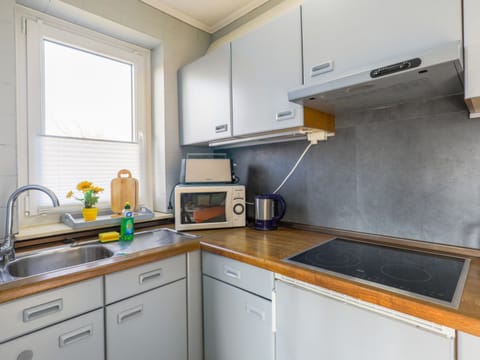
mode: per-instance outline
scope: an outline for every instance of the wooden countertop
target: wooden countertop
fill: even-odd
[[[200,249],[228,257],[315,285],[335,291],[375,304],[469,333],[480,337],[480,251],[412,241],[399,241],[372,238],[367,241],[380,242],[425,251],[469,257],[471,261],[461,301],[458,310],[402,295],[382,289],[348,280],[283,262],[282,259],[328,240],[336,236],[323,233],[285,228],[264,232],[246,228],[209,230],[191,232],[201,236],[200,240],[191,240],[180,243],[143,251],[130,255],[105,259],[94,263],[5,283],[0,284],[0,303],[10,301],[21,297],[56,288],[69,284],[107,274],[176,255]]]
[[[335,291],[378,305],[414,316],[478,336],[480,336],[480,257],[466,256],[467,252],[478,254],[476,250],[451,248],[446,246],[412,241],[407,241],[396,244],[419,250],[468,257],[471,261],[463,293],[458,309],[450,308],[363,284],[320,272],[303,268],[289,263],[283,263],[282,259],[331,239],[336,236],[321,233],[283,228],[278,230],[265,232],[246,229],[212,230],[201,232],[201,249],[231,258],[315,285]],[[386,241],[391,245],[396,245],[394,241]]]

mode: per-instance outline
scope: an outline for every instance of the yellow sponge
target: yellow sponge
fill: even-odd
[[[119,240],[119,233],[115,231],[110,231],[112,232],[99,233],[98,237],[99,237],[100,242],[104,243],[107,242]]]

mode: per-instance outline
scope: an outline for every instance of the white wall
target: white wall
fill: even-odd
[[[10,193],[15,190],[17,178],[16,153],[16,115],[15,93],[16,89],[15,82],[15,52],[14,29],[14,18],[15,0],[2,0],[0,3],[0,127],[0,233],[0,237],[3,237],[5,217],[5,207],[7,199]]]
[[[111,35],[128,28],[134,30],[137,39],[153,48],[152,65],[156,82],[152,100],[154,120],[153,126],[154,146],[155,178],[161,178],[161,173],[165,172],[166,180],[155,183],[155,204],[158,209],[165,210],[169,191],[178,178],[178,166],[181,156],[181,149],[179,145],[178,130],[177,69],[204,54],[210,42],[210,35],[171,17],[137,0],[18,0],[17,3],[99,30]],[[0,0],[0,138],[0,238],[3,237],[5,206],[8,196],[17,186],[16,137],[16,113],[15,94],[16,90],[15,67],[15,43],[14,24],[15,0]],[[144,39],[137,34],[145,34]],[[163,133],[167,134],[163,142]]]

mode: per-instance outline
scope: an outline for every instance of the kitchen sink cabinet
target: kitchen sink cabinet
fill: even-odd
[[[189,145],[227,138],[231,136],[231,55],[230,43],[211,52],[182,68],[178,73],[181,132],[181,145]]]
[[[480,117],[480,78],[478,75],[480,72],[480,38],[478,35],[480,32],[480,2],[476,0],[464,0],[464,45],[465,67],[465,96],[466,102],[470,111],[470,116],[476,118]]]
[[[104,360],[104,339],[103,316],[103,308],[95,311],[60,323],[18,338],[0,345],[0,356],[2,360],[28,360],[32,359],[59,360],[82,360],[86,359],[93,360]]]
[[[188,356],[187,325],[187,291],[186,268],[186,255],[182,254],[177,256],[111,274],[105,276],[106,307],[105,312],[106,344],[106,360],[128,360],[135,359],[139,360],[164,359],[187,360]]]
[[[303,107],[289,102],[287,92],[291,89],[302,85],[301,30],[301,21],[300,8],[296,8],[274,19],[266,24],[237,39],[232,42],[232,89],[233,123],[233,135],[237,136],[270,131],[303,125]]]
[[[204,315],[204,343],[206,360],[274,360],[274,336],[272,326],[272,304],[270,299],[273,283],[273,274],[268,271],[261,269],[230,259],[204,252],[203,263],[203,293]],[[268,299],[257,293],[268,294]],[[252,293],[256,289],[261,289],[256,293]],[[265,284],[263,288],[258,285]]]
[[[380,0],[306,0],[303,5],[302,12],[304,70],[305,85],[319,84],[348,74],[372,69],[389,64],[392,59],[415,57],[419,53],[447,42],[462,40],[462,0],[425,0],[421,1],[411,0],[395,2]],[[477,8],[475,14],[479,14],[478,4],[474,4]],[[478,1],[470,0],[471,4]]]
[[[276,348],[277,360],[306,359],[318,359],[341,360],[347,359],[372,360],[455,360],[455,331],[451,329],[368,303],[337,293],[290,279],[285,278],[275,282],[276,300]],[[464,360],[471,360],[467,356]]]

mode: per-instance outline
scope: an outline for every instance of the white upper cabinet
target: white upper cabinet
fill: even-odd
[[[462,0],[406,0],[402,1],[380,0],[305,0],[302,13],[303,35],[304,77],[306,85],[322,83],[346,75],[390,64],[391,60],[411,56],[415,58],[420,53],[447,42],[462,40]],[[473,3],[477,0],[467,0]]]
[[[464,44],[465,66],[465,96],[466,102],[470,111],[470,116],[476,118],[480,117],[480,34],[480,2],[477,0],[464,0]]]
[[[181,126],[181,145],[196,144],[231,137],[231,78],[230,43],[222,47],[211,52],[182,68],[179,73],[179,93]]]
[[[232,42],[232,83],[233,105],[233,135],[236,136],[257,133],[303,125],[303,110],[301,106],[289,102],[287,92],[292,88],[300,86],[302,82],[301,33],[301,21],[300,8],[296,8]]]

